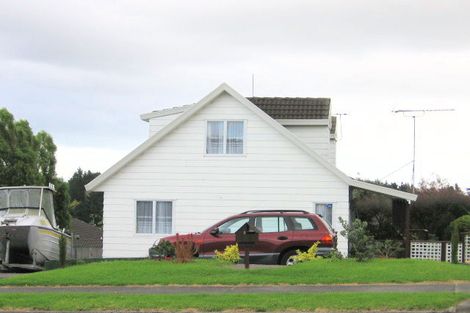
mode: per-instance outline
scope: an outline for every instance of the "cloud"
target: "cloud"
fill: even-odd
[[[43,129],[51,133],[59,147],[76,147],[73,153],[60,152],[60,173],[69,173],[77,164],[77,156],[83,157],[87,166],[103,170],[106,164],[87,159],[87,149],[104,149],[101,154],[117,155],[134,147],[147,137],[147,126],[137,115],[156,109],[196,102],[224,80],[243,94],[251,95],[251,74],[255,72],[256,96],[314,96],[331,97],[334,111],[350,113],[344,118],[343,139],[338,145],[338,165],[353,177],[358,172],[369,178],[382,177],[410,160],[410,120],[396,117],[389,111],[399,108],[423,108],[452,107],[458,109],[454,115],[430,115],[420,120],[417,170],[422,177],[428,177],[434,172],[453,181],[470,185],[462,157],[470,155],[470,148],[463,144],[470,129],[465,117],[470,115],[470,92],[466,84],[470,79],[470,1],[336,1],[247,1],[90,1],[20,1],[0,2],[0,106],[5,106],[19,118],[27,118],[35,130]],[[409,171],[405,168],[392,177],[398,180],[409,179]]]

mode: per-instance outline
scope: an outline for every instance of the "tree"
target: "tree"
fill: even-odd
[[[67,182],[65,182],[60,178],[54,178],[53,183],[55,187],[56,191],[54,195],[54,203],[55,213],[57,225],[61,228],[69,229],[70,223],[70,198],[68,190],[68,186]]]
[[[464,215],[453,221],[450,225],[452,233],[451,239],[452,247],[451,254],[451,258],[453,263],[458,263],[458,245],[462,234],[470,232],[470,215]]]
[[[46,185],[50,182],[52,182],[56,174],[55,171],[56,159],[55,157],[56,147],[51,136],[44,131],[40,131],[36,136],[37,144],[37,163],[40,176],[42,180],[42,185]]]
[[[411,221],[413,229],[427,229],[430,235],[436,239],[441,240],[449,240],[451,236],[451,232],[450,223],[459,217],[470,213],[470,197],[464,194],[457,185],[452,186],[438,178],[435,182],[422,182],[417,191],[418,195],[418,199],[413,205],[411,209]]]
[[[87,193],[84,186],[97,177],[100,173],[96,172],[84,171],[79,167],[68,182],[69,186],[69,191],[71,200],[77,202],[77,205],[73,208],[72,213],[73,216],[85,222],[94,224],[98,226],[102,226],[103,204],[103,193]]]
[[[68,228],[68,199],[67,184],[56,177],[55,167],[56,163],[55,153],[57,148],[48,132],[40,131],[35,136],[29,124],[26,120],[15,121],[14,116],[3,107],[0,111],[0,186],[43,185],[47,186],[50,183],[54,183],[56,187],[55,200],[55,213],[58,225],[63,228]]]

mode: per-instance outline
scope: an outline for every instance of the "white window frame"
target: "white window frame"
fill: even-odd
[[[168,235],[175,233],[175,218],[174,220],[175,212],[175,200],[167,200],[161,199],[157,200],[149,199],[135,199],[134,202],[134,231],[135,235],[140,236]],[[158,202],[171,202],[172,204],[172,210],[171,233],[157,233],[156,230],[156,203]],[[152,202],[152,232],[150,233],[138,233],[137,230],[137,202]]]
[[[317,212],[317,205],[331,205],[331,224],[328,224],[332,227],[333,227],[334,219],[334,203],[332,202],[314,202],[313,205],[313,211],[315,214],[319,214]],[[325,220],[325,222],[329,223],[326,218],[325,216],[321,217]]]
[[[247,121],[242,119],[211,119],[209,120],[205,120],[205,127],[204,150],[204,156],[211,157],[242,157],[246,156]],[[226,152],[227,140],[227,126],[228,122],[243,122],[243,153],[239,154],[229,153]],[[207,149],[208,127],[209,122],[224,122],[223,137],[223,153],[207,153]]]

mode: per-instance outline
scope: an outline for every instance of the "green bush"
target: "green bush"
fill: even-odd
[[[215,251],[215,255],[217,260],[230,263],[238,263],[240,259],[239,249],[238,244],[234,244],[236,245],[230,245],[225,248],[224,252],[220,252],[216,250]]]
[[[157,245],[155,245],[149,249],[149,256],[152,258],[173,257],[175,256],[175,248],[169,241],[165,240],[160,240]]]
[[[320,258],[321,257],[317,257],[317,254],[319,242],[315,242],[307,251],[296,250],[297,255],[296,255],[292,257],[295,263],[299,263],[311,261],[315,260]]]
[[[334,249],[327,254],[323,256],[323,258],[328,259],[332,261],[336,261],[341,260],[344,258],[342,254],[336,249]]]
[[[356,260],[361,262],[366,261],[374,257],[376,252],[376,244],[373,237],[368,233],[367,228],[367,222],[356,219],[350,224],[344,220],[340,217],[339,219],[344,229],[339,233],[348,238],[349,243],[350,247],[350,252],[352,257],[356,258]]]
[[[65,267],[66,262],[67,248],[67,240],[65,236],[63,235],[62,234],[59,238],[59,261],[60,267]]]
[[[382,241],[378,241],[376,244],[376,255],[380,257],[386,258],[397,257],[399,253],[403,251],[402,243],[400,241],[392,240],[386,240]]]
[[[461,233],[468,232],[470,232],[470,215],[465,215],[460,217],[455,220],[450,224],[451,228],[451,234],[452,252],[451,257],[452,255],[452,263],[458,263],[458,245],[460,238]]]

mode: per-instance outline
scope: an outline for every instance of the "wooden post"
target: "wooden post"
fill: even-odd
[[[249,263],[250,265],[249,258],[249,251],[248,247],[245,247],[245,254],[244,259],[245,269],[249,269]]]
[[[446,261],[447,249],[447,242],[443,242],[445,241],[441,242],[441,261],[445,262]]]
[[[410,204],[406,202],[405,207],[405,221],[404,230],[405,258],[410,258],[411,246],[411,241],[410,222]]]

